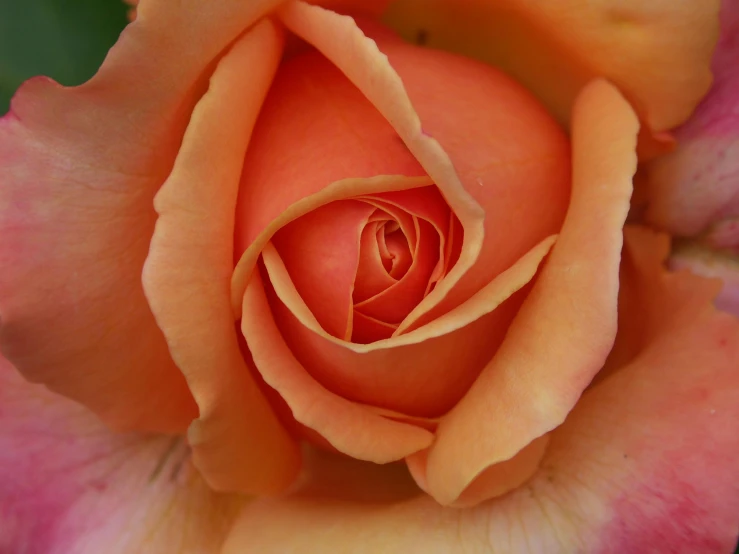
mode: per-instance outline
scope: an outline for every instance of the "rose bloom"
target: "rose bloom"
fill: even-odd
[[[712,305],[722,282],[665,268],[671,238],[646,224],[677,231],[661,218],[684,172],[656,166],[685,147],[670,131],[687,121],[712,84],[710,66],[720,22],[718,1],[447,0],[345,1],[313,5],[297,0],[141,0],[129,25],[93,80],[70,89],[39,77],[22,85],[0,127],[0,348],[0,551],[28,553],[421,553],[438,552],[543,553],[732,552],[739,530],[739,322]],[[729,21],[737,4],[726,2],[721,19]]]

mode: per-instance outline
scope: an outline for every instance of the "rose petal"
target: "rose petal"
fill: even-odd
[[[545,554],[650,552],[729,553],[735,546],[739,521],[739,493],[735,459],[739,453],[739,436],[735,431],[739,410],[736,365],[739,354],[739,324],[729,316],[717,314],[709,305],[716,286],[685,274],[669,275],[660,267],[666,252],[647,230],[627,234],[627,257],[636,263],[624,265],[622,280],[639,285],[632,292],[644,301],[627,309],[626,320],[638,325],[647,321],[650,340],[631,363],[587,392],[562,426],[553,432],[548,452],[538,472],[524,487],[472,509],[445,509],[426,497],[403,502],[356,502],[320,497],[262,501],[246,506],[223,550],[224,554],[265,554],[299,551],[308,543],[312,549],[340,554],[446,553],[459,551],[526,552]]]
[[[313,380],[297,362],[284,341],[272,317],[260,276],[256,272],[249,283],[244,298],[242,329],[255,363],[270,386],[277,390],[290,407],[296,420],[320,433],[336,449],[353,457],[381,463],[398,460],[429,445],[433,439],[433,435],[427,431],[415,426],[390,420],[373,412],[371,408],[349,401],[326,390]]]
[[[237,207],[236,254],[240,259],[233,277],[233,303],[236,314],[240,308],[243,293],[261,248],[276,230],[294,218],[288,215],[292,207],[320,194],[327,195],[324,203],[348,197],[329,193],[331,184],[350,178],[371,178],[381,175],[425,177],[425,173],[413,156],[397,137],[393,129],[351,83],[326,59],[314,52],[287,61],[280,68],[261,113],[245,162]],[[285,163],[286,156],[298,163]],[[364,192],[383,192],[379,189]]]
[[[610,0],[595,2],[580,0],[554,0],[542,4],[520,0],[512,1],[468,0],[398,0],[391,5],[384,19],[403,33],[406,39],[480,59],[503,69],[535,93],[563,124],[568,123],[577,93],[591,78],[604,77],[615,83],[634,104],[654,131],[667,130],[686,120],[711,83],[709,64],[717,33],[718,0],[693,0],[682,2],[677,7],[673,1]]]
[[[366,226],[362,233],[360,240],[360,255],[356,279],[354,283],[353,300],[360,301],[373,296],[397,282],[396,278],[390,275],[383,262],[384,258],[380,250],[380,240],[377,235],[384,235],[384,230],[376,224]]]
[[[276,297],[271,305],[278,326],[293,355],[297,358],[311,377],[333,392],[351,400],[397,411],[407,415],[429,417],[441,415],[451,408],[465,392],[498,347],[523,297],[518,291],[530,281],[554,242],[554,237],[550,237],[524,256],[517,264],[496,278],[464,305],[416,331],[367,345],[350,343],[336,339],[323,331],[296,291],[276,251],[268,246],[263,252],[265,266]],[[257,364],[258,369],[269,383],[272,366]],[[245,313],[244,318],[256,317]]]
[[[690,236],[705,232],[721,231],[711,227],[722,222],[736,225],[739,215],[739,167],[737,160],[739,153],[739,71],[736,66],[739,55],[739,42],[736,38],[739,31],[739,5],[734,1],[724,1],[721,7],[721,35],[712,64],[715,80],[713,87],[687,123],[676,131],[675,135],[680,144],[674,152],[651,163],[647,168],[648,181],[646,191],[648,206],[646,217],[651,224],[679,235]],[[735,232],[728,236],[710,237],[718,240],[718,248],[739,248],[739,234]]]
[[[280,59],[282,39],[279,29],[266,19],[243,36],[220,62],[211,80],[209,91],[196,107],[172,172],[156,196],[155,205],[159,217],[144,271],[144,286],[155,316],[166,337],[173,358],[185,376],[200,410],[199,418],[190,426],[189,435],[195,463],[211,487],[252,493],[272,492],[286,485],[296,476],[299,457],[297,447],[279,422],[248,371],[239,349],[228,294],[233,264],[233,215],[243,158],[255,120]]]
[[[352,332],[351,341],[358,344],[366,344],[388,338],[397,330],[397,325],[390,324],[370,317],[356,310],[354,312],[354,324]]]
[[[314,46],[337,66],[363,93],[389,122],[438,187],[464,228],[464,245],[458,262],[399,328],[401,332],[424,323],[462,303],[539,242],[559,229],[566,209],[569,184],[568,144],[565,136],[544,110],[522,87],[495,70],[482,64],[443,52],[415,48],[398,40],[376,37],[381,48],[362,34],[353,20],[297,1],[286,3],[279,13],[286,26]],[[440,109],[451,96],[457,101],[447,109]],[[491,129],[505,129],[505,133],[491,133]],[[532,197],[540,198],[535,204],[526,200]],[[447,74],[451,78],[439,79],[438,74]]]
[[[388,288],[374,296],[355,304],[355,309],[370,317],[393,324],[398,324],[407,316],[424,297],[432,274],[439,260],[440,246],[440,239],[438,234],[431,224],[422,220],[419,223],[418,239],[411,266],[402,278]]]
[[[91,413],[78,404],[38,386],[26,383],[7,361],[0,358],[0,531],[0,551],[11,553],[78,554],[115,554],[176,552],[194,554],[218,552],[243,500],[231,495],[222,495],[211,491],[190,463],[189,451],[181,437],[158,437],[130,434],[114,435]],[[163,391],[151,394],[161,400]]]
[[[214,58],[247,26],[275,5],[278,1],[224,2],[205,10],[201,2],[186,0],[173,10],[170,1],[151,0],[140,7],[137,21],[126,29],[98,73],[88,84],[66,89],[42,77],[27,82],[15,97],[11,113],[2,120],[2,253],[2,349],[28,378],[88,405],[115,427],[173,431],[183,429],[195,414],[195,406],[170,357],[140,289],[140,273],[154,221],[150,200],[170,169],[190,113]],[[161,387],[170,391],[165,400],[155,399],[148,393]]]
[[[374,206],[359,201],[345,200],[327,204],[293,221],[284,227],[274,236],[273,241],[299,293],[328,334],[347,340],[351,335],[352,292],[359,265],[361,235],[368,218],[375,210]]]
[[[638,122],[631,108],[616,89],[605,81],[594,81],[581,94],[573,115],[573,180],[571,205],[560,235],[532,290],[512,324],[500,349],[462,400],[440,422],[436,440],[429,453],[426,474],[428,491],[441,504],[452,504],[484,469],[512,457],[530,442],[560,424],[575,404],[583,390],[602,366],[611,348],[616,331],[616,301],[623,224],[628,210],[636,161],[635,151]]]

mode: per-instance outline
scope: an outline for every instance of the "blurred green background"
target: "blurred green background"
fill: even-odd
[[[0,115],[6,112],[13,93],[22,82],[33,76],[46,75],[65,85],[77,85],[89,79],[95,72],[127,23],[126,15],[128,8],[119,0],[0,0]]]
[[[65,85],[79,84],[90,78],[101,64],[108,50],[115,42],[127,22],[126,15],[128,8],[119,0],[0,0],[0,115],[7,111],[10,99],[19,85],[28,78],[37,75],[46,75]]]

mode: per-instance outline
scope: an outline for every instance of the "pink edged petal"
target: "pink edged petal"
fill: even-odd
[[[732,0],[722,2],[721,19],[721,34],[712,63],[715,80],[711,89],[688,122],[675,132],[679,145],[674,152],[653,162],[646,168],[648,180],[646,190],[648,205],[646,216],[648,223],[685,237],[707,232],[711,241],[719,248],[733,248],[739,252],[739,232],[726,233],[726,226],[739,227],[739,108],[739,42],[736,37],[739,32],[739,4]]]
[[[173,10],[170,0],[149,0],[139,7],[137,21],[126,28],[96,75],[83,86],[67,88],[41,77],[26,82],[17,92],[8,115],[0,121],[0,266],[0,349],[26,377],[87,405],[115,428],[181,432],[198,412],[185,382],[175,367],[141,290],[141,272],[155,220],[151,200],[171,168],[193,105],[202,93],[204,82],[220,52],[254,21],[278,4],[278,0],[226,1],[210,7],[196,0],[184,0]],[[167,388],[167,397],[154,400],[149,392]]]
[[[306,426],[317,431],[336,449],[355,458],[381,463],[395,461],[427,447],[433,439],[433,434],[419,427],[391,420],[376,413],[369,407],[347,400],[325,389],[310,376],[291,353],[273,319],[259,274],[255,273],[249,283],[244,298],[242,329],[256,366],[268,384],[279,392],[281,396],[288,404],[296,420]]]
[[[728,312],[739,318],[739,257],[731,255],[725,252],[718,252],[707,248],[699,244],[686,242],[681,244],[674,250],[669,262],[670,268],[674,270],[687,269],[698,275],[722,280],[722,288],[715,300],[715,304],[718,309]]]
[[[308,543],[315,551],[342,554],[444,554],[464,551],[515,554],[609,554],[665,552],[684,554],[729,554],[735,546],[739,527],[739,476],[736,465],[739,446],[736,424],[739,414],[739,382],[736,367],[739,351],[739,324],[729,316],[716,313],[709,305],[717,286],[683,272],[672,276],[661,267],[667,244],[644,229],[627,231],[627,245],[621,280],[635,285],[630,291],[643,302],[624,306],[624,318],[647,331],[649,338],[629,364],[587,391],[561,427],[554,431],[544,459],[535,475],[524,485],[506,495],[468,509],[445,509],[427,497],[401,501],[353,501],[331,493],[273,501],[261,501],[245,507],[224,548],[224,554],[268,554],[298,551]],[[335,482],[326,490],[341,489]]]
[[[386,322],[375,319],[355,310],[354,315],[354,323],[352,331],[351,342],[359,344],[366,344],[388,338],[397,330],[397,326]]]
[[[452,504],[482,471],[496,463],[510,459],[530,442],[559,425],[576,403],[582,392],[602,366],[611,348],[616,331],[618,276],[623,224],[628,210],[636,161],[635,151],[638,122],[631,108],[616,89],[606,81],[595,81],[582,91],[573,118],[573,179],[571,204],[560,235],[531,292],[508,330],[505,341],[466,395],[440,423],[436,440],[429,453],[426,474],[428,492],[441,504]]]
[[[369,344],[357,344],[339,340],[323,331],[313,315],[298,294],[274,248],[269,245],[263,250],[263,262],[276,298],[270,298],[272,311],[283,338],[293,354],[312,377],[332,392],[351,400],[417,417],[435,417],[444,414],[461,398],[496,351],[526,292],[525,288],[535,275],[540,264],[555,242],[555,237],[550,237],[529,252],[511,268],[499,276],[462,306],[415,331]],[[257,367],[264,375],[265,368]]]
[[[568,124],[577,93],[593,78],[603,77],[617,85],[637,108],[652,130],[665,131],[685,121],[711,84],[710,59],[717,35],[719,0],[687,0],[676,5],[672,0],[606,0],[595,2],[584,0],[553,0],[543,3],[526,0],[395,0],[383,18],[411,41],[477,58],[503,69],[535,93],[562,124]]]
[[[217,554],[244,499],[212,492],[195,469],[183,438],[112,433],[90,412],[78,404],[38,386],[26,383],[8,362],[0,358],[0,518],[0,551],[10,553],[77,554],[158,554],[173,552],[184,554]],[[167,392],[159,390],[153,397],[160,399]]]
[[[220,62],[211,80],[210,89],[196,107],[172,172],[156,196],[155,204],[159,217],[144,271],[144,286],[154,314],[167,339],[172,356],[186,378],[200,410],[199,417],[190,427],[188,438],[193,449],[193,461],[213,488],[252,493],[274,492],[290,483],[298,470],[299,454],[295,443],[281,425],[251,376],[239,350],[230,303],[229,289],[233,265],[233,237],[234,211],[242,163],[256,117],[280,59],[283,37],[275,24],[265,20],[246,33]]]
[[[299,293],[325,330],[337,338],[348,339],[351,335],[352,301],[353,286],[359,265],[360,249],[360,239],[368,218],[375,210],[374,206],[359,201],[345,200],[330,203],[314,210],[283,227],[273,238],[273,243],[277,249]]]

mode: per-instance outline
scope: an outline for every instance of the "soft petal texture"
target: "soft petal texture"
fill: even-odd
[[[239,350],[229,297],[233,258],[234,211],[242,162],[257,115],[279,62],[282,49],[282,34],[275,24],[265,20],[246,33],[221,60],[210,81],[210,88],[195,108],[172,172],[156,196],[155,207],[159,215],[144,271],[144,286],[152,309],[165,335],[173,358],[185,376],[199,408],[199,418],[192,423],[188,433],[195,464],[213,488],[253,493],[273,492],[289,484],[298,471],[299,457],[297,446],[280,423],[254,381]]]
[[[616,330],[618,275],[623,225],[628,211],[636,162],[635,150],[638,121],[630,106],[612,85],[599,79],[586,87],[577,101],[573,116],[573,179],[571,204],[560,234],[530,293],[508,330],[503,344],[465,396],[440,422],[436,440],[428,454],[425,489],[441,504],[452,504],[482,471],[493,464],[510,459],[530,442],[559,425],[574,406],[582,392],[602,366],[612,346]]]
[[[399,332],[422,324],[462,303],[544,238],[558,231],[565,213],[569,189],[568,145],[566,137],[540,105],[518,84],[488,66],[451,54],[414,47],[371,28],[371,34],[379,46],[359,32],[352,20],[293,1],[279,11],[288,28],[312,44],[338,67],[359,88],[390,123],[439,188],[464,228],[464,243],[458,263],[401,325]],[[484,212],[483,230],[478,227],[480,222],[471,202]],[[491,133],[490,129],[505,129],[506,133]],[[541,202],[533,203],[524,199],[538,197]],[[448,79],[438,79],[439,74],[450,75]],[[457,101],[449,105],[450,96]]]
[[[496,351],[525,294],[522,289],[532,280],[540,264],[554,243],[556,237],[549,237],[470,299],[458,313],[450,313],[409,334],[367,345],[340,341],[324,332],[301,301],[279,259],[267,248],[264,252],[265,266],[276,297],[270,299],[272,312],[284,341],[302,366],[301,370],[333,392],[347,399],[419,417],[436,417],[445,413],[458,402]],[[257,368],[268,382],[272,381],[270,374],[276,369],[266,363],[257,362]],[[244,321],[255,328],[259,328],[259,315],[244,312]],[[254,348],[262,348],[258,342]],[[291,400],[285,397],[295,410]]]
[[[246,507],[224,547],[224,554],[263,554],[296,552],[439,554],[461,551],[484,554],[609,554],[658,552],[728,554],[735,546],[739,524],[739,477],[736,465],[739,437],[735,432],[739,410],[736,360],[739,356],[739,323],[729,316],[716,313],[710,304],[717,285],[684,273],[670,275],[660,266],[667,252],[667,242],[644,230],[629,230],[621,279],[635,285],[628,290],[642,301],[622,305],[624,320],[641,328],[650,340],[639,347],[627,365],[587,391],[563,425],[554,431],[541,468],[527,484],[512,492],[468,510],[444,509],[427,497],[403,502],[356,502],[315,496],[278,501],[261,501]]]
[[[242,321],[242,329],[255,364],[260,370],[267,384],[276,389],[288,404],[296,420],[310,428],[316,430],[336,449],[353,457],[380,463],[395,461],[429,446],[434,436],[422,428],[383,417],[370,408],[347,400],[323,388],[310,377],[291,353],[273,319],[260,277],[256,272],[250,281],[244,296],[244,317]]]
[[[347,340],[351,337],[353,283],[358,272],[362,231],[375,207],[360,201],[346,200],[330,203],[308,213],[282,228],[274,237],[273,242],[283,261],[299,293],[325,330],[332,335]]]
[[[433,179],[464,226],[464,244],[459,259],[447,278],[429,294],[417,317],[431,308],[443,298],[446,309],[467,299],[560,227],[566,208],[569,190],[569,156],[566,136],[528,93],[512,81],[488,66],[450,54],[413,47],[391,37],[381,39],[381,49],[388,52],[392,66],[374,44],[358,30],[353,20],[294,1],[279,12],[286,25],[315,45],[359,88],[392,125]],[[244,254],[234,277],[234,299],[238,301],[241,290],[267,238],[260,237]],[[250,195],[274,196],[268,179],[257,186],[242,182],[242,193]],[[255,145],[276,139],[273,129],[290,129],[286,119],[283,125],[271,126],[267,137],[255,136]],[[285,165],[273,150],[270,161],[266,156],[258,162],[281,171]],[[272,201],[259,202],[249,195],[241,205],[259,218],[257,207]],[[476,261],[474,270],[452,298],[448,291]],[[306,143],[293,144],[294,138],[286,132],[279,144],[292,152]],[[461,183],[451,168],[450,160],[439,147],[441,143],[453,156],[454,164],[465,177]],[[303,171],[294,178],[280,180],[281,185],[292,188],[297,180],[310,178],[310,172]],[[449,96],[466,99],[441,110]],[[484,245],[482,233],[480,204],[486,209]],[[300,58],[315,69],[322,67],[312,56]],[[454,75],[454,79],[438,80],[441,70]],[[301,104],[291,110],[299,115],[309,110]],[[399,66],[405,89],[393,68]],[[423,113],[423,129],[414,108]],[[323,165],[310,169],[315,172],[328,170]],[[495,128],[506,129],[506,133],[490,133]],[[532,195],[542,200],[535,203],[527,201]],[[322,176],[320,183],[324,188],[329,180]],[[253,164],[248,164],[247,172],[256,171]],[[313,193],[312,184],[303,194]],[[283,94],[280,98],[285,103],[290,99]],[[475,253],[484,248],[484,255]]]
[[[299,2],[289,2],[278,12],[285,25],[319,50],[365,95],[374,108],[388,120],[407,147],[439,188],[464,228],[464,244],[457,262],[448,275],[421,303],[407,323],[416,320],[448,295],[466,272],[469,276],[446,302],[452,305],[463,301],[544,238],[558,229],[565,211],[569,179],[566,137],[541,107],[518,85],[488,66],[445,53],[416,48],[373,28],[371,35],[381,42],[381,49],[390,56],[391,65],[373,41],[366,38],[352,19]],[[234,300],[238,300],[253,262],[245,262],[247,257],[241,259],[234,278]],[[489,225],[497,221],[500,228],[517,227],[516,241],[500,241],[504,233],[486,229],[484,245],[482,224]],[[453,117],[438,107],[446,104],[445,97],[460,96],[469,100],[453,104],[462,110]],[[453,88],[437,78],[441,70],[454,72]],[[451,121],[460,116],[470,123],[463,134]],[[529,192],[547,199],[539,203],[522,203]],[[467,173],[461,182],[453,168],[461,163]],[[490,134],[489,129],[506,128],[510,136]],[[501,189],[518,189],[517,195],[504,194]],[[453,164],[445,150],[454,149]],[[482,106],[498,107],[489,111],[479,111]],[[402,65],[405,69],[396,73],[394,68]],[[478,257],[483,246],[486,255]],[[410,87],[416,91],[409,97]],[[475,264],[475,272],[467,272]]]
[[[201,92],[202,78],[215,56],[250,23],[278,2],[223,2],[205,10],[201,2],[183,1],[175,11],[168,0],[150,0],[140,6],[138,22],[127,28],[96,76],[84,86],[66,89],[40,77],[27,82],[16,95],[11,112],[0,123],[3,184],[0,204],[3,270],[0,285],[0,312],[3,323],[1,342],[3,351],[27,377],[88,405],[115,427],[173,431],[183,429],[196,413],[194,404],[173,364],[140,289],[140,273],[154,221],[150,200],[170,169],[194,100]],[[167,389],[166,400],[150,396],[149,390]]]
[[[648,204],[646,216],[649,223],[675,234],[686,236],[708,233],[707,239],[714,247],[739,249],[739,152],[739,38],[739,3],[733,0],[725,0],[722,5],[721,20],[722,32],[712,64],[715,79],[713,87],[689,121],[675,132],[679,145],[676,151],[651,163],[648,167],[647,200]],[[733,233],[726,230],[729,225],[734,227]]]
[[[94,414],[78,404],[43,388],[26,382],[6,360],[0,359],[0,541],[0,551],[5,553],[48,554],[162,554],[217,554],[231,524],[244,500],[232,495],[220,495],[209,489],[192,465],[183,438],[159,437],[129,434],[113,435]]]
[[[535,93],[562,123],[568,123],[577,92],[593,77],[604,77],[616,84],[634,104],[653,131],[665,131],[686,120],[711,83],[709,64],[717,33],[717,16],[720,0],[688,0],[677,3],[671,0],[644,1],[640,0],[554,0],[543,2],[532,0],[395,0],[385,15],[385,20],[408,39],[480,59],[505,70]]]
[[[718,252],[698,243],[685,242],[681,244],[673,252],[670,262],[670,267],[675,270],[688,269],[701,276],[722,279],[722,289],[715,301],[717,308],[732,314],[739,318],[739,259],[724,252]]]

